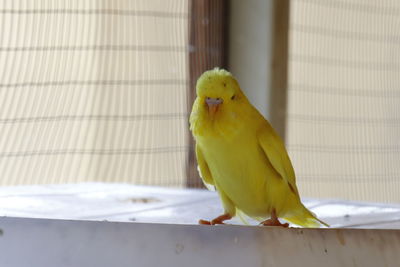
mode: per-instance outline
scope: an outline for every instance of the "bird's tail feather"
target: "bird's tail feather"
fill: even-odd
[[[250,225],[247,218],[248,217],[245,213],[240,210],[241,209],[236,208],[236,214],[242,222],[242,223],[246,225]]]
[[[316,217],[316,215],[303,206],[303,208],[300,212],[292,214],[291,215],[284,218],[286,220],[291,223],[304,227],[311,228],[317,228],[323,225],[327,227],[329,227],[329,225]]]

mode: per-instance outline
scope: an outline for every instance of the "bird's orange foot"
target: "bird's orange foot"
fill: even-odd
[[[287,228],[289,227],[289,224],[287,223],[282,224],[279,220],[275,218],[271,218],[271,219],[266,220],[260,223],[260,225],[267,226],[279,226]]]
[[[202,225],[211,225],[211,221],[207,221],[207,220],[200,219],[198,223]]]
[[[278,219],[275,209],[272,209],[271,214],[271,218],[260,223],[260,225],[267,226],[278,226],[285,227],[285,228],[289,227],[289,224],[287,223],[282,224]]]
[[[232,218],[233,217],[228,214],[224,214],[210,221],[204,220],[199,220],[199,224],[206,225],[211,225],[224,224],[224,221]]]

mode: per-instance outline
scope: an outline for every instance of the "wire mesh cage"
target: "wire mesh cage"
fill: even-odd
[[[289,73],[287,127],[287,144],[297,171],[299,187],[306,195],[374,201],[400,201],[400,178],[399,151],[398,147],[400,138],[399,79],[399,63],[400,57],[399,42],[400,4],[396,1],[328,1],[294,0],[291,7]]]
[[[188,24],[188,1],[73,1],[1,1],[0,6],[0,102],[0,125],[2,134],[0,138],[0,181],[1,185],[40,183],[65,183],[89,181],[124,182],[165,186],[182,186],[186,184],[187,132],[187,118],[188,74],[187,62]]]

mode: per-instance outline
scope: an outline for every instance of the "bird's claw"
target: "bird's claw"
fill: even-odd
[[[210,221],[204,220],[199,220],[199,224],[204,225],[209,225],[226,224],[222,221],[228,220],[232,218],[233,217],[228,214],[224,214]]]
[[[220,224],[221,225],[226,224],[221,221],[217,220],[213,220],[209,221],[200,219],[198,223],[201,225],[216,225]]]
[[[258,225],[265,226],[278,226],[286,228],[290,227],[288,223],[283,223],[283,224],[277,220],[273,220],[269,219],[267,220],[262,222]]]
[[[198,223],[201,225],[212,225],[211,222],[211,221],[204,220],[200,219]]]

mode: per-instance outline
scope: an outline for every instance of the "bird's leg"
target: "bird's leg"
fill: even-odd
[[[208,225],[224,224],[224,221],[232,218],[232,216],[228,214],[223,214],[210,221],[204,220],[199,220],[199,224]]]
[[[271,218],[260,223],[260,225],[267,226],[279,226],[286,227],[286,228],[290,225],[287,223],[282,224],[278,219],[277,214],[276,216],[276,211],[274,208],[271,213]]]

